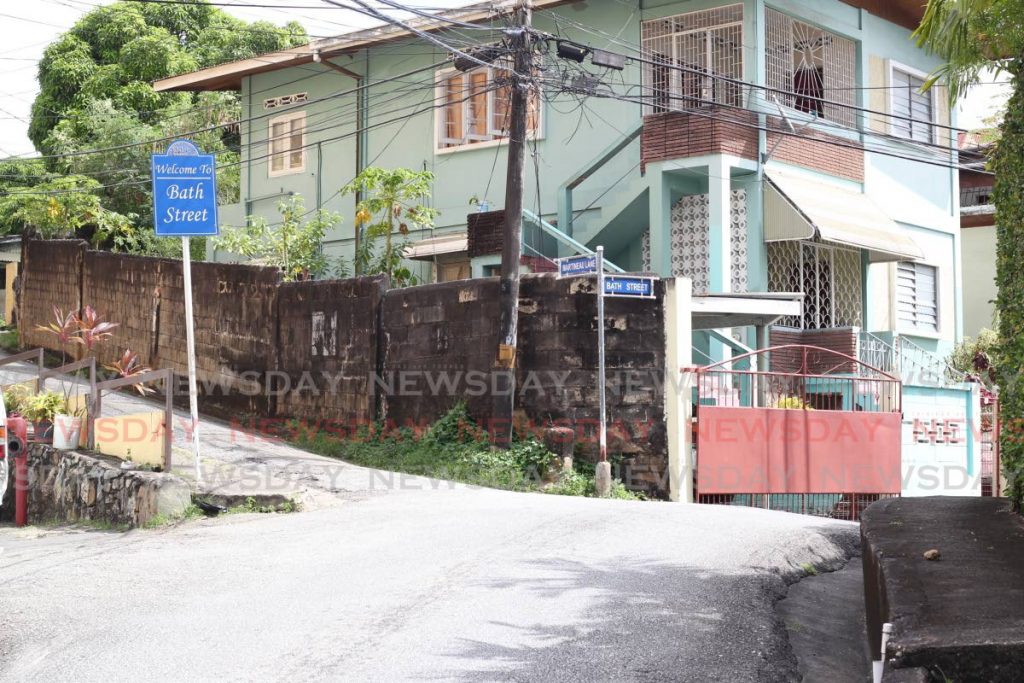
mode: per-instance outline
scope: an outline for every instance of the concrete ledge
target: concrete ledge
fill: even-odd
[[[1024,519],[1012,513],[1005,499],[970,497],[891,498],[876,502],[863,513],[861,527],[868,637],[872,654],[880,651],[882,623],[892,623],[892,631],[886,647],[885,681],[926,680],[906,670],[924,668],[932,680],[1018,681],[1024,668]],[[926,559],[925,551],[939,550],[939,559]]]
[[[42,444],[31,444],[28,451],[29,481],[28,511],[29,522],[60,521],[72,522],[88,520],[106,522],[112,525],[133,527],[142,526],[157,516],[173,517],[182,513],[191,502],[191,490],[185,481],[171,474],[121,469],[119,460],[60,450]]]

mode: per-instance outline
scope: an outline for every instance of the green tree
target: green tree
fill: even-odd
[[[428,171],[417,171],[401,168],[390,170],[370,167],[365,169],[350,183],[342,188],[342,194],[358,194],[361,198],[356,208],[356,247],[351,271],[356,275],[384,273],[388,275],[396,286],[416,284],[417,280],[414,274],[402,264],[404,251],[408,243],[406,239],[411,230],[432,229],[437,214],[436,210],[423,204],[430,197],[434,174]],[[376,244],[381,237],[385,240],[383,249],[377,248]],[[396,232],[402,237],[397,245],[393,238]],[[344,262],[339,270],[348,271]]]
[[[85,228],[111,227],[116,223],[124,221],[123,217],[102,207],[97,191],[99,184],[96,180],[81,176],[71,175],[58,177],[38,183],[30,188],[13,189],[0,198],[0,215],[7,215],[12,222],[33,234],[47,239],[72,237]]]
[[[106,233],[112,239],[118,236],[122,247],[166,249],[152,238],[149,154],[161,145],[137,144],[216,126],[214,130],[189,136],[205,151],[218,156],[218,192],[221,202],[237,201],[239,144],[236,127],[227,125],[241,116],[236,93],[157,93],[149,83],[153,80],[306,42],[305,32],[296,21],[279,28],[268,22],[245,23],[202,0],[185,0],[179,4],[119,2],[91,10],[47,48],[39,65],[40,91],[33,104],[29,136],[38,150],[48,156],[45,169],[51,173],[89,176],[101,182],[90,188],[105,209],[123,217],[131,224]],[[79,154],[84,151],[111,148],[101,153]],[[91,214],[77,217],[88,225]],[[7,228],[19,228],[8,220]]]
[[[322,276],[328,272],[328,261],[321,248],[323,239],[328,231],[341,221],[340,215],[317,209],[309,220],[303,220],[307,215],[302,198],[296,195],[278,204],[281,222],[271,225],[262,217],[249,216],[246,228],[225,228],[220,237],[213,239],[214,248],[227,250],[255,264],[279,267],[282,271],[283,278],[288,281]]]
[[[951,99],[955,101],[989,68],[1010,77],[1011,92],[989,162],[989,169],[995,174],[993,199],[996,209],[997,239],[996,279],[998,287],[996,306],[999,316],[999,340],[995,352],[1004,428],[1001,439],[1001,454],[1015,508],[1019,511],[1024,501],[1024,387],[1020,380],[1024,371],[1024,283],[1024,171],[1024,20],[1024,0],[929,0],[922,23],[915,34],[920,45],[939,55],[946,63],[931,76],[928,87],[941,78],[948,83]]]

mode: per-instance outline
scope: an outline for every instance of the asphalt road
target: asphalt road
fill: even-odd
[[[436,491],[419,479],[387,489],[359,468],[351,468],[337,504],[294,514],[229,516],[160,529],[119,533],[73,530],[0,530],[0,681],[215,680],[546,680],[569,681],[640,680],[709,681],[799,680],[796,663],[773,603],[786,588],[783,579],[808,562],[822,569],[842,563],[857,541],[855,525],[752,509],[596,500],[441,486]]]

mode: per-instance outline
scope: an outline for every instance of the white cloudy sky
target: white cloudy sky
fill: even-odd
[[[34,149],[27,137],[28,121],[32,102],[38,89],[35,76],[36,64],[47,44],[73,25],[81,15],[100,5],[110,4],[113,0],[1,0],[0,5],[0,128],[0,157],[33,154]],[[371,19],[353,12],[325,5],[325,9],[305,9],[293,10],[264,8],[224,7],[231,14],[249,21],[261,19],[281,24],[292,19],[300,20],[309,34],[317,36],[332,35],[372,23]],[[983,119],[991,114],[1006,95],[1006,86],[999,84],[985,84],[975,88],[960,106],[960,127],[971,128],[980,126]],[[291,4],[314,7],[319,0],[292,0]],[[434,6],[466,4],[457,0],[435,1]],[[247,4],[256,0],[220,0],[226,4]],[[290,4],[281,0],[261,0],[260,4]]]

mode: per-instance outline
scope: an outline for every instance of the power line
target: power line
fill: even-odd
[[[644,56],[647,54],[643,47],[611,36],[605,32],[559,14],[552,12],[553,15],[585,32],[613,39],[618,44],[636,52],[639,56],[626,56],[629,60],[659,67],[679,70],[705,78],[710,78],[746,88],[754,89],[786,95],[797,96],[828,105],[880,116],[914,122],[912,117],[898,115],[831,100],[773,86],[758,84],[743,80],[684,65],[650,59]],[[970,132],[960,128],[934,123],[933,126],[959,132]],[[843,89],[846,90],[863,90],[862,86]]]

